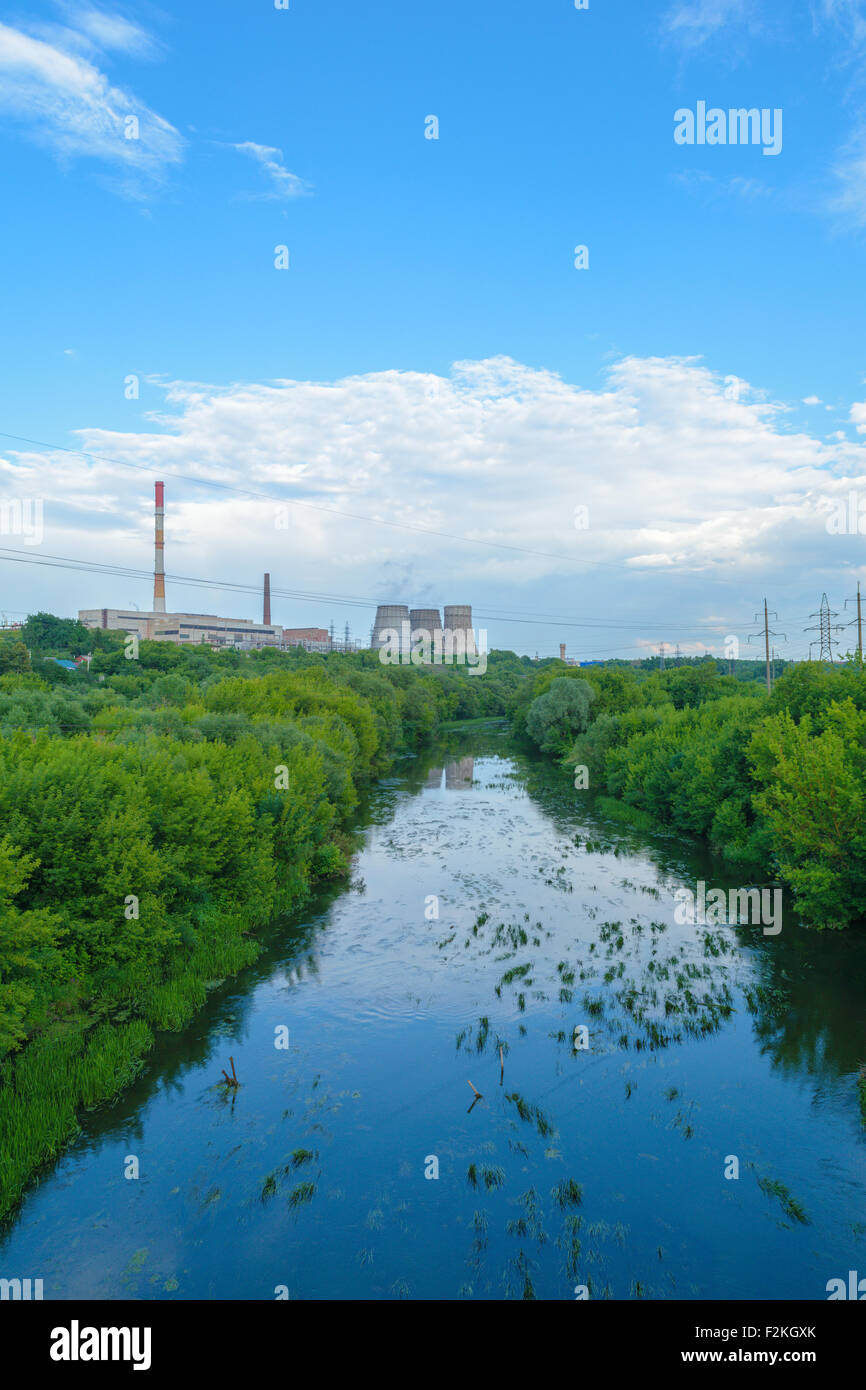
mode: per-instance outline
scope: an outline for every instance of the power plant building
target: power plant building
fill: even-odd
[[[286,629],[270,622],[270,574],[265,574],[263,594],[264,621],[260,623],[244,618],[225,618],[212,614],[166,613],[164,562],[164,484],[158,481],[155,485],[154,525],[155,529],[153,607],[148,611],[104,607],[79,611],[78,618],[86,627],[128,632],[138,636],[140,640],[165,641],[188,646],[201,645],[248,650],[265,647],[282,648],[301,645],[310,650],[327,651],[332,648],[327,630],[320,628]]]
[[[263,622],[240,618],[225,618],[212,614],[166,613],[164,559],[164,483],[155,483],[153,607],[148,611],[104,607],[79,611],[79,621],[88,628],[121,631],[138,636],[139,640],[164,641],[186,646],[207,645],[211,647],[247,650],[270,647],[284,650],[296,646],[318,652],[358,650],[361,644],[349,641],[348,625],[345,641],[337,643],[325,628],[286,628],[271,622],[270,573],[263,575]],[[439,608],[412,608],[402,604],[379,605],[372,635],[372,649],[393,648],[395,632],[401,657],[410,653],[415,639],[423,636],[447,661],[452,654],[474,656],[476,648],[472,625],[472,608],[467,605],[445,606],[443,618]]]
[[[399,651],[401,658],[410,654],[414,645],[422,641],[429,642],[433,652],[441,652],[446,661],[453,654],[473,656],[477,654],[472,622],[472,610],[470,605],[453,605],[444,607],[444,621],[439,609],[425,608],[410,609],[407,605],[391,604],[378,606],[372,634],[371,644],[374,650],[388,649]]]

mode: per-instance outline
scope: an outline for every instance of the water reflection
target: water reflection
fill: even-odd
[[[445,771],[445,782],[447,790],[466,790],[471,788],[474,775],[474,756],[466,756],[447,764]]]

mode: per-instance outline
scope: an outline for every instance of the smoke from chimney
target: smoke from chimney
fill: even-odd
[[[155,485],[155,555],[153,609],[154,613],[165,613],[164,542],[164,482],[158,481]]]
[[[263,624],[267,626],[271,625],[270,573],[264,573],[264,580],[263,615]]]

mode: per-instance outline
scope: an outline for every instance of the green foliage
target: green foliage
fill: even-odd
[[[92,651],[94,646],[94,633],[77,620],[60,618],[45,612],[28,615],[22,630],[23,641],[26,647],[38,652],[58,656],[74,657]]]
[[[22,674],[31,670],[30,659],[26,645],[20,639],[5,634],[0,637],[0,676]]]
[[[570,747],[575,735],[584,731],[589,721],[591,704],[595,698],[595,690],[586,680],[553,679],[546,693],[537,697],[530,706],[526,718],[526,731],[543,752],[564,752]]]
[[[76,1130],[79,1109],[110,1097],[137,1069],[156,1028],[181,1028],[204,1002],[208,985],[250,964],[260,950],[255,934],[279,913],[299,908],[317,880],[347,873],[343,828],[358,805],[361,787],[388,766],[396,752],[425,742],[448,719],[504,714],[514,691],[528,679],[526,668],[509,654],[491,654],[488,674],[470,676],[465,668],[384,667],[372,653],[319,657],[306,653],[189,651],[163,643],[141,642],[139,660],[128,660],[119,634],[86,633],[95,649],[90,669],[68,675],[51,660],[38,662],[39,676],[9,665],[0,676],[0,988],[0,1218],[12,1209],[34,1167],[56,1155]],[[29,640],[41,650],[82,645],[77,624],[39,614],[28,620]]]
[[[767,719],[755,733],[749,751],[759,788],[754,801],[771,826],[780,872],[795,890],[799,909],[808,920],[827,927],[844,927],[863,915],[866,895],[866,713],[847,698],[842,704],[832,701],[821,713],[816,731],[811,713],[802,713],[798,724],[787,709]]]
[[[582,673],[597,692],[588,727],[573,741],[562,761],[588,767],[590,790],[617,801],[604,803],[637,824],[665,826],[682,834],[704,836],[728,861],[785,881],[793,891],[796,908],[807,925],[840,928],[864,917],[866,894],[866,677],[856,664],[835,667],[809,662],[789,668],[779,679],[770,698],[758,685],[721,674],[714,663],[700,663],[664,671],[640,672],[592,669]],[[546,751],[562,754],[562,738],[545,730],[543,716],[551,692],[575,679],[563,678],[561,674],[539,673],[532,684],[535,697],[523,710],[524,727]]]
[[[19,853],[6,835],[0,842],[0,1056],[19,1045],[26,1032],[24,1021],[33,1007],[39,978],[52,975],[57,965],[56,944],[60,928],[60,919],[46,909],[20,910],[13,901],[22,893],[37,862]]]

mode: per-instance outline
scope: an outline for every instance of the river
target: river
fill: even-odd
[[[206,1007],[182,1034],[161,1034],[141,1076],[119,1101],[85,1115],[81,1137],[29,1192],[0,1249],[0,1276],[42,1278],[45,1299],[499,1299],[504,1298],[827,1299],[826,1282],[866,1268],[866,1147],[854,1079],[866,1053],[863,1000],[866,946],[861,933],[810,933],[788,922],[776,937],[754,928],[676,925],[674,893],[682,885],[731,883],[711,856],[678,839],[634,831],[599,815],[562,772],[516,753],[501,733],[454,733],[424,757],[402,759],[366,800],[350,882],[318,895],[297,921],[275,924],[255,965],[211,990]],[[219,1084],[232,1056],[241,1085],[234,1092]]]

